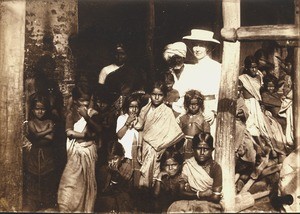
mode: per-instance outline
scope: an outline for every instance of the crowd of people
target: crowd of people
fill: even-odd
[[[127,52],[123,44],[117,44],[114,51],[114,62],[100,70],[97,88],[91,88],[87,80],[83,77],[76,83],[64,114],[57,103],[58,96],[49,91],[37,88],[41,83],[39,79],[35,79],[34,89],[27,99],[28,105],[26,116],[27,134],[25,167],[25,210],[34,211],[51,208],[55,208],[63,212],[222,212],[222,168],[214,159],[214,150],[217,131],[216,122],[218,99],[221,77],[221,64],[211,58],[211,53],[220,42],[213,38],[213,32],[199,29],[192,29],[191,34],[183,37],[181,41],[171,43],[165,47],[163,54],[168,69],[160,73],[148,88],[144,77],[127,63]],[[281,63],[278,76],[275,71],[275,67],[271,57],[276,55],[278,47],[274,45],[272,50],[263,48],[246,57],[239,78],[239,82],[236,113],[236,140],[235,144],[236,164],[236,194],[248,191],[253,193],[271,188],[278,183],[280,166],[285,158],[294,148],[293,138],[291,74],[293,68],[290,56],[283,59],[278,54]],[[187,51],[191,51],[196,59],[196,64],[185,64]]]

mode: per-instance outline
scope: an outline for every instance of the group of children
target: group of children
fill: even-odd
[[[105,102],[105,98],[101,92],[97,91],[92,94],[89,89],[82,84],[75,87],[72,92],[71,104],[68,108],[65,121],[67,162],[60,178],[52,178],[50,173],[55,171],[53,144],[54,123],[51,119],[49,102],[44,96],[36,96],[32,101],[31,110],[32,116],[28,123],[29,127],[28,137],[32,144],[28,157],[28,175],[33,174],[39,182],[32,181],[32,177],[27,176],[32,186],[26,185],[26,189],[36,190],[28,194],[28,205],[30,210],[37,210],[55,206],[56,198],[59,211],[66,212],[78,211],[83,212],[138,211],[162,211],[168,208],[165,203],[162,207],[161,202],[168,201],[168,206],[177,198],[184,197],[179,192],[177,180],[182,179],[181,172],[183,161],[193,157],[192,139],[197,134],[209,132],[209,125],[204,119],[202,114],[203,108],[203,97],[200,92],[193,90],[186,93],[185,100],[185,106],[188,113],[177,118],[165,99],[169,91],[164,80],[155,81],[148,94],[132,94],[126,98],[122,108],[123,114],[112,113],[109,103]],[[163,200],[160,200],[163,188],[172,193],[172,199],[167,197]],[[188,183],[186,178],[185,183],[180,189],[184,189]],[[145,197],[152,201],[140,201]],[[150,101],[142,106],[145,99]],[[197,196],[199,192],[191,190]],[[112,126],[115,130],[112,135]],[[53,204],[49,205],[51,199]]]
[[[114,108],[107,98],[104,91],[98,90],[91,91],[87,84],[78,84],[74,87],[65,116],[66,151],[67,159],[63,172],[56,173],[55,135],[57,128],[52,114],[53,110],[48,99],[37,92],[30,100],[30,116],[27,137],[31,144],[28,149],[25,186],[27,197],[25,210],[33,211],[57,206],[60,212],[160,212],[168,210],[174,212],[183,211],[222,211],[220,201],[222,197],[222,168],[213,160],[214,138],[210,133],[210,124],[204,119],[204,96],[198,90],[190,90],[185,93],[184,100],[185,114],[179,114],[172,109],[172,104],[179,99],[178,91],[172,88],[175,79],[171,73],[165,73],[162,78],[154,82],[147,93],[133,93],[126,97],[121,106]],[[288,153],[288,145],[292,145],[292,140],[287,142],[287,134],[290,130],[288,119],[291,115],[289,111],[290,104],[271,105],[269,101],[277,98],[273,88],[279,83],[270,81],[270,73],[262,71],[261,59],[250,56],[245,59],[244,72],[239,78],[240,82],[236,116],[236,192],[256,191],[252,184],[256,181],[262,181],[271,184],[278,182],[278,171],[276,167]],[[277,120],[281,113],[287,120],[282,123]],[[289,90],[282,99],[291,99]],[[265,90],[261,91],[264,82]]]

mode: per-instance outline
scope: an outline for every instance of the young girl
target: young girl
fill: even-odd
[[[154,177],[154,186],[155,208],[157,213],[166,212],[171,203],[175,201],[180,199],[180,183],[185,183],[181,176],[182,165],[184,160],[181,154],[173,149],[170,148],[165,151],[162,156],[160,162],[160,167],[161,171],[155,179]]]
[[[137,160],[137,144],[139,136],[139,134],[137,130],[133,127],[136,120],[138,116],[140,109],[140,101],[138,97],[134,95],[130,95],[132,96],[126,97],[123,107],[123,112],[124,110],[125,114],[119,116],[117,120],[116,132],[117,134],[118,140],[123,146],[125,150],[125,157],[131,159],[132,161],[133,167],[135,170],[135,174],[134,178],[135,182],[135,186],[138,186],[139,172],[136,171],[140,169],[140,165]]]
[[[53,137],[54,125],[53,121],[49,119],[49,111],[50,107],[49,100],[44,97],[39,96],[32,99],[30,107],[32,111],[32,120],[29,121],[28,126],[29,130],[28,139],[30,139],[32,146],[29,152],[27,166],[28,173],[26,177],[25,186],[25,191],[28,199],[25,210],[34,211],[40,210],[42,208],[54,207],[56,200],[55,193],[56,195],[57,185],[53,149]]]
[[[191,90],[186,92],[184,99],[184,105],[187,113],[183,115],[178,117],[178,123],[182,130],[185,135],[186,140],[183,147],[184,158],[187,159],[191,157],[192,157],[193,152],[191,139],[192,139],[194,135],[198,134],[201,132],[210,132],[210,127],[209,123],[205,120],[203,115],[204,107],[204,97],[199,91],[195,90]]]
[[[166,92],[164,89],[165,88],[162,82],[157,81],[153,84],[150,97],[152,101],[142,108],[139,116],[137,122],[134,127],[138,130],[142,130],[142,135],[139,140],[139,144],[142,148],[141,154],[137,155],[141,163],[141,170],[140,168],[141,176],[139,185],[143,187],[152,187],[153,183],[153,178],[157,176],[160,170],[159,167],[159,162],[158,160],[160,156],[164,151],[168,147],[176,144],[179,140],[183,138],[183,134],[180,128],[177,123],[172,110],[163,103]]]
[[[96,194],[95,163],[97,156],[97,147],[95,141],[95,124],[93,116],[97,112],[92,109],[86,109],[89,105],[91,96],[88,90],[84,90],[84,88],[75,87],[72,92],[72,96],[74,104],[71,110],[67,115],[66,120],[67,149],[68,160],[65,169],[61,178],[58,194],[58,198],[59,210],[63,212],[93,212],[93,210]]]
[[[108,162],[100,168],[99,187],[97,201],[95,206],[96,212],[122,212],[133,212],[133,204],[132,173],[131,160],[125,157],[125,151],[121,143],[115,141],[110,144],[108,150]]]

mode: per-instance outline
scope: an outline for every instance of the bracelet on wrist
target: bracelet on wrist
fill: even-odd
[[[197,191],[196,195],[199,200],[200,198],[200,191]]]
[[[161,182],[164,182],[162,180],[158,178],[154,178],[154,180]]]

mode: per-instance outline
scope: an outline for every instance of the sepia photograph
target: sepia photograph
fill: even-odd
[[[300,107],[300,0],[0,0],[0,187],[0,213],[235,213],[300,213]]]

